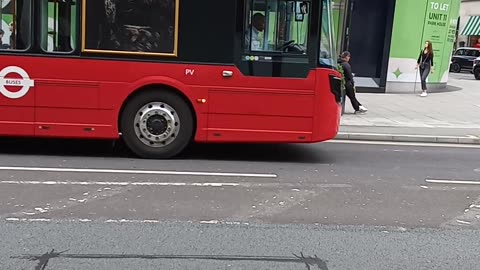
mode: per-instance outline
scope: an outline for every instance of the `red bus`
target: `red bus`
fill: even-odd
[[[107,139],[121,139],[137,155],[144,158],[170,158],[182,152],[191,142],[204,143],[309,143],[326,141],[335,137],[338,131],[341,114],[341,75],[336,71],[337,55],[334,40],[331,0],[204,0],[0,0],[2,23],[0,57],[0,136]]]

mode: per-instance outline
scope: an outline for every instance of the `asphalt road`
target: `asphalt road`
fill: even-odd
[[[474,269],[478,263],[480,216],[480,148],[413,145],[388,145],[349,143],[329,143],[313,145],[198,145],[176,160],[161,161],[137,159],[112,153],[106,143],[13,140],[0,142],[0,234],[3,244],[0,250],[0,269],[44,269],[80,269],[310,269],[404,269]]]
[[[461,70],[463,71],[459,73],[455,73],[451,72],[449,74],[449,78],[457,80],[471,80],[475,81],[476,80],[472,72],[468,70]]]

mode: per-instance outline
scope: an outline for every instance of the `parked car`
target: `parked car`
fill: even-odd
[[[479,57],[475,59],[473,63],[473,67],[472,70],[474,75],[477,80],[480,80],[480,57]]]
[[[466,47],[461,47],[456,50],[453,55],[451,60],[450,71],[455,72],[457,73],[462,71],[463,69],[472,70],[473,65],[473,61],[477,58],[480,57],[480,48]]]

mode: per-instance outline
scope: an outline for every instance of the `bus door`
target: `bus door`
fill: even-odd
[[[319,1],[263,0],[238,0],[235,39],[235,62],[233,67],[225,67],[221,70],[223,79],[222,85],[211,90],[209,96],[209,138],[217,140],[249,140],[268,141],[274,135],[276,140],[307,140],[312,128],[312,117],[314,113],[315,77],[316,56],[318,49]]]
[[[30,46],[31,24],[31,3],[20,0],[0,0],[1,34],[0,53],[2,53],[0,64],[0,135],[25,136],[30,136],[34,134],[34,121],[35,83],[27,58],[18,56]]]

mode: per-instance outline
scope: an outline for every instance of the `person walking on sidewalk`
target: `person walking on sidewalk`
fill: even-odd
[[[434,72],[434,67],[433,60],[434,56],[432,47],[432,43],[430,41],[426,41],[425,46],[418,57],[416,69],[420,68],[421,83],[422,91],[421,97],[426,97],[427,95],[427,89],[426,80],[429,75],[429,74]]]
[[[346,90],[346,94],[350,100],[353,108],[354,108],[356,114],[357,113],[361,113],[366,112],[369,110],[365,107],[357,100],[355,90],[355,85],[353,77],[353,75],[351,67],[349,63],[351,56],[350,52],[346,51],[344,51],[341,55],[339,61],[343,69],[344,73],[345,86]]]

